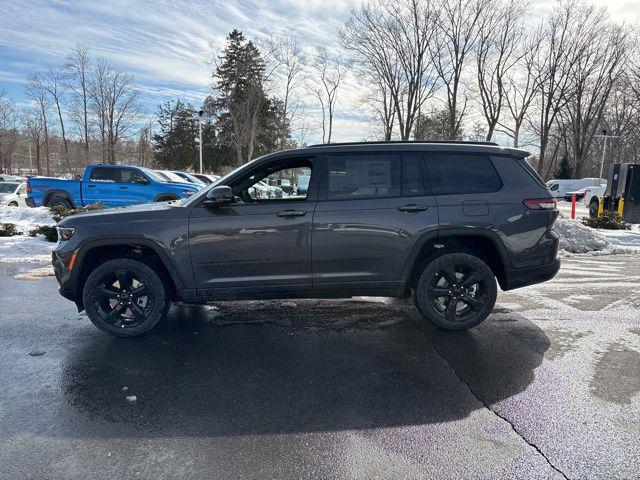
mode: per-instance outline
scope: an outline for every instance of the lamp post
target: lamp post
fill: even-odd
[[[203,110],[199,110],[197,116],[189,117],[190,120],[194,120],[198,121],[199,131],[199,173],[202,174],[203,172],[203,156],[202,133],[202,125],[203,121],[209,121],[213,119],[213,117],[205,116]]]
[[[619,136],[615,135],[607,135],[607,131],[608,130],[604,129],[602,130],[603,134],[601,135],[594,135],[595,138],[603,138],[603,148],[600,169],[599,178],[600,182],[602,179],[604,163],[606,154],[607,144],[607,140],[610,138],[619,138]]]

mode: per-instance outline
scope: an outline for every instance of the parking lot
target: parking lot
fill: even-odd
[[[39,265],[0,264],[2,295],[0,370],[0,478],[627,478],[636,477],[640,454],[640,255],[585,256],[565,257],[561,272],[552,282],[500,294],[495,311],[484,324],[466,333],[445,333],[420,323],[407,302],[371,299],[218,303],[207,307],[175,306],[167,322],[147,337],[120,341],[98,331],[72,304],[57,295],[55,279],[27,274]]]

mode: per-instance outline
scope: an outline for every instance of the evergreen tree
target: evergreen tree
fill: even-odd
[[[571,179],[573,175],[573,169],[569,160],[567,154],[564,154],[561,159],[559,164],[554,173],[554,178],[559,179]]]
[[[198,160],[198,148],[196,140],[198,136],[198,123],[188,118],[196,115],[195,108],[178,100],[174,103],[168,102],[159,106],[157,115],[160,131],[153,136],[155,162],[159,166],[169,169],[180,169],[197,168]]]
[[[218,95],[211,101],[218,119],[217,123],[220,141],[231,147],[236,155],[234,163],[238,166],[248,161],[253,157],[259,129],[259,120],[267,102],[267,97],[263,87],[265,66],[259,51],[253,43],[247,40],[239,30],[232,30],[227,39],[227,43],[214,74],[214,87]]]
[[[414,140],[462,140],[463,133],[461,128],[459,129],[457,138],[449,138],[449,113],[447,109],[438,111],[434,109],[430,114],[420,114],[416,120],[414,128]]]

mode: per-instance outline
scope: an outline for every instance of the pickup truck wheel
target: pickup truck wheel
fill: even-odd
[[[84,305],[91,322],[102,330],[117,337],[133,337],[143,335],[153,328],[165,317],[170,305],[170,300],[161,278],[151,267],[139,261],[127,258],[120,258],[107,261],[96,268],[88,277],[83,292]]]
[[[62,206],[66,209],[72,209],[73,207],[70,201],[67,199],[63,197],[53,197],[48,203],[48,207]]]
[[[437,327],[447,330],[465,330],[475,326],[484,321],[493,308],[496,300],[497,292],[496,280],[491,269],[484,261],[477,257],[466,253],[449,253],[435,259],[425,267],[418,281],[414,298],[417,306],[423,316]]]

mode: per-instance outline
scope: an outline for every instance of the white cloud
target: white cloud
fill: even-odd
[[[337,31],[348,17],[351,9],[359,6],[360,0],[257,0],[234,2],[220,0],[142,1],[110,0],[106,1],[35,0],[3,2],[0,24],[0,82],[18,84],[30,73],[63,63],[71,49],[79,45],[87,46],[95,56],[102,56],[119,67],[135,74],[140,90],[148,100],[150,111],[161,101],[179,97],[196,105],[210,92],[212,60],[224,44],[227,33],[234,28],[242,29],[249,38],[260,40],[275,35],[296,35],[310,52],[317,46],[332,48],[338,47]],[[356,108],[363,88],[353,74],[345,79],[339,98],[335,132],[335,140],[356,140],[371,135],[363,110]],[[608,7],[617,21],[634,22],[640,17],[640,1],[626,1],[595,0],[596,4]],[[536,0],[533,5],[533,21],[549,12],[556,2],[552,0]],[[307,111],[319,127],[320,118],[318,107],[307,98]],[[317,141],[320,137],[316,134],[310,141]]]

